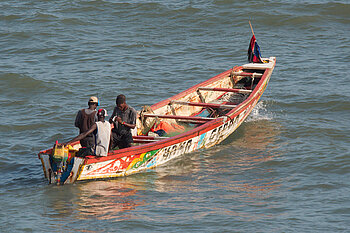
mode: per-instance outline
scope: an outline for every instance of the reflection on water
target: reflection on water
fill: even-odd
[[[146,189],[147,184],[143,178],[140,182],[135,179],[128,179],[120,178],[122,179],[81,182],[74,185],[56,186],[49,186],[46,197],[50,207],[52,208],[50,217],[54,219],[89,219],[93,218],[102,220],[107,219],[124,220],[133,218],[127,213],[131,210],[133,210],[137,207],[145,204],[143,200],[138,198],[140,190]]]
[[[218,200],[223,200],[224,203],[216,205],[211,211],[217,214],[234,216],[240,218],[251,221],[259,219],[268,219],[281,213],[272,211],[277,206],[271,202],[270,197],[278,199],[280,194],[277,191],[281,189],[284,180],[275,176],[276,172],[276,167],[271,166],[270,161],[277,157],[281,156],[280,151],[275,149],[278,147],[278,140],[280,132],[280,127],[278,123],[266,120],[245,122],[236,132],[220,145],[203,152],[200,158],[205,167],[198,175],[201,185],[207,186],[206,190],[210,192],[220,193]],[[255,208],[259,211],[264,210],[266,211],[260,214],[251,210]],[[200,186],[199,190],[205,189]],[[250,211],[246,212],[247,208]]]
[[[249,149],[254,150],[269,151],[276,148],[274,144],[278,138],[278,136],[281,132],[280,131],[281,126],[276,122],[265,120],[261,120],[259,121],[252,121],[244,123],[238,130],[238,134],[234,134],[230,137],[227,140],[231,146],[241,148]]]
[[[224,174],[231,175],[239,174],[251,169],[257,169],[256,171],[264,174],[273,172],[272,168],[263,164],[281,154],[278,150],[274,150],[279,146],[275,144],[280,132],[280,126],[275,122],[261,120],[259,121],[244,123],[239,131],[227,139],[222,144],[206,150],[199,151],[185,155],[179,158],[173,163],[156,169],[158,177],[155,183],[156,187],[159,191],[164,190],[169,192],[173,186],[176,192],[179,186],[182,187],[195,184],[200,180],[204,180],[211,176],[215,175],[216,180],[220,179]],[[236,181],[233,186],[241,191],[246,190],[257,191],[270,190],[276,187],[276,180],[264,180],[260,175],[249,181],[245,179]],[[195,175],[195,181],[187,178]],[[248,185],[254,181],[256,183],[250,187]],[[188,179],[181,179],[185,177]],[[173,183],[174,185],[168,186]],[[242,182],[246,181],[249,183]]]
[[[119,180],[108,180],[88,182],[80,184],[76,187],[80,190],[80,195],[76,202],[77,217],[83,219],[89,219],[92,217],[99,219],[115,219],[122,220],[129,219],[132,217],[126,214],[126,213],[136,207],[144,204],[142,200],[137,200],[137,192],[144,187],[124,181],[126,179],[121,179]]]

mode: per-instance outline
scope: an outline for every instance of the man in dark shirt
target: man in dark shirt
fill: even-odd
[[[114,123],[114,127],[112,130],[112,138],[111,149],[117,146],[120,149],[130,147],[133,140],[131,132],[131,129],[134,129],[136,126],[136,119],[137,113],[135,109],[126,104],[126,97],[122,94],[117,96],[116,101],[116,105],[117,105],[114,109],[113,113],[109,119],[110,123]]]
[[[79,134],[85,133],[85,132],[89,130],[92,125],[94,125],[97,120],[96,109],[98,105],[98,98],[94,96],[91,96],[88,102],[88,108],[79,110],[76,116],[75,122],[75,126],[79,128]],[[92,133],[88,135],[85,138],[80,140],[80,143],[82,147],[91,147],[95,144],[94,136]]]

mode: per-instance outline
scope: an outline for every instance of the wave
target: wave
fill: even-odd
[[[277,105],[282,108],[293,109],[295,109],[295,111],[313,112],[315,114],[322,114],[328,112],[337,112],[346,114],[346,112],[350,110],[350,102],[346,100],[345,100],[343,96],[339,96],[335,95],[333,96],[325,96],[321,99],[313,98],[304,98],[304,99],[291,102],[283,101],[285,102],[276,102],[276,106]]]
[[[17,91],[25,92],[29,93],[34,91],[48,88],[47,84],[43,81],[39,80],[36,79],[23,74],[11,73],[0,73],[0,84],[2,87],[2,91],[3,93],[7,91],[11,93],[13,93]]]
[[[350,4],[348,3],[335,3],[331,2],[329,3],[320,5],[319,7],[323,15],[330,15],[334,16],[339,17],[349,18],[350,10]]]
[[[24,96],[28,94],[48,94],[50,93],[54,95],[60,94],[61,98],[66,99],[66,95],[71,95],[73,92],[71,83],[62,78],[62,80],[58,80],[46,81],[31,77],[24,74],[12,73],[0,73],[0,85],[2,88],[1,90],[3,95],[0,98],[0,102],[10,101],[16,104],[22,104],[26,102],[22,99],[11,98],[11,99],[5,97]]]

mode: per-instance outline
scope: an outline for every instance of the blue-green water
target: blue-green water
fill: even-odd
[[[79,1],[1,1],[0,6],[0,103],[2,108],[0,126],[0,232],[156,232],[347,232],[350,228],[350,137],[350,86],[348,82],[350,70],[350,3],[346,1],[311,0],[305,1],[230,1],[226,0],[206,1]],[[226,142],[207,150],[188,154],[150,172],[113,180],[83,182],[59,187],[47,185],[36,153],[53,145],[56,140],[65,141],[78,134],[73,124],[76,112],[85,106],[89,96],[98,94],[102,106],[111,113],[117,94],[126,94],[128,103],[135,108],[156,103],[234,66],[246,63],[246,53],[251,35],[248,20],[252,22],[263,57],[277,56],[277,64],[268,87],[256,109],[245,123]]]

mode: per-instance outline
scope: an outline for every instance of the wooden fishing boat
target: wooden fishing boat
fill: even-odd
[[[172,97],[155,104],[138,112],[137,131],[143,135],[134,135],[134,147],[110,151],[106,157],[88,156],[83,158],[74,156],[74,151],[80,148],[80,143],[75,143],[67,153],[66,158],[58,161],[53,158],[53,148],[39,152],[38,156],[42,163],[45,176],[50,183],[63,184],[71,183],[82,180],[111,178],[129,175],[147,170],[163,164],[176,157],[199,149],[211,147],[221,142],[236,130],[248,116],[262,95],[269,81],[276,62],[275,57],[263,58],[264,63],[250,63],[235,67],[190,88]],[[174,131],[163,136],[159,136],[151,130],[162,125],[174,127]]]

